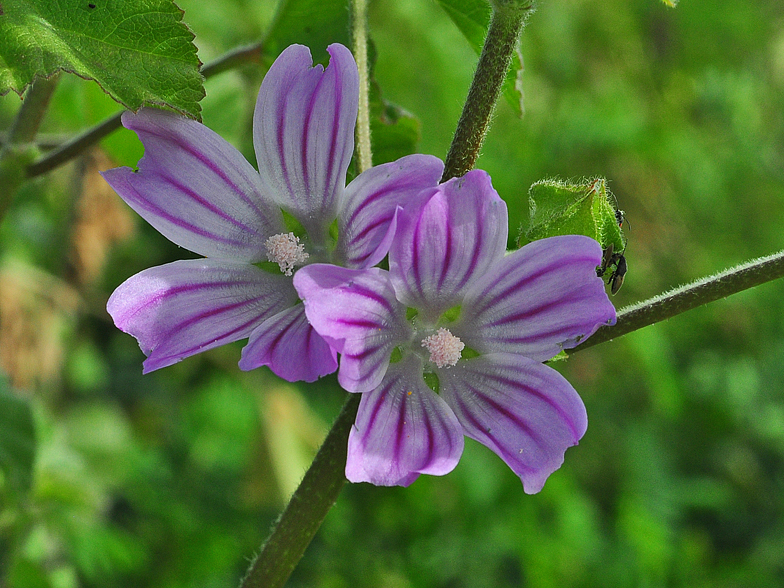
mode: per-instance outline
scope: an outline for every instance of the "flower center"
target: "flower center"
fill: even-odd
[[[304,250],[304,244],[300,244],[299,237],[295,236],[293,232],[290,233],[273,235],[266,240],[265,244],[267,251],[268,260],[277,263],[284,275],[291,276],[295,265],[301,265],[308,259],[309,255]]]
[[[455,336],[446,328],[439,328],[437,332],[425,338],[422,342],[422,347],[425,347],[430,353],[430,361],[436,364],[437,367],[442,368],[446,366],[454,366],[461,357],[461,353],[465,346],[459,338]]]

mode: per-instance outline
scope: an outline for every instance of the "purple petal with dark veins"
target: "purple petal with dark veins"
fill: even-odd
[[[407,338],[410,328],[405,320],[405,309],[396,300],[386,271],[376,268],[364,270],[352,270],[326,264],[313,264],[298,270],[294,277],[294,284],[300,297],[304,302],[307,318],[315,329],[341,356],[338,380],[343,388],[350,392],[367,392],[378,386],[385,374],[393,348]]]
[[[596,276],[596,268],[602,261],[602,248],[596,241],[585,236],[569,235],[538,240],[505,257],[468,292],[463,303],[463,316],[459,325],[455,325],[453,332],[470,347],[483,352],[497,351],[521,354],[539,361],[548,360],[564,349],[573,347],[596,331],[602,325],[615,323],[616,312],[606,293],[602,279]]]
[[[427,155],[410,155],[393,162],[375,166],[362,173],[349,184],[342,199],[338,218],[339,230],[338,252],[345,260],[346,267],[363,268],[374,266],[386,256],[396,229],[394,220],[396,209],[405,206],[423,190],[437,186],[443,170],[443,163],[438,158]]]
[[[115,168],[102,173],[107,182],[134,210],[171,241],[200,255],[239,261],[257,262],[266,259],[265,238],[283,231],[282,217],[278,208],[262,199],[261,192],[263,188],[258,174],[247,160],[231,145],[207,127],[197,122],[172,113],[150,108],[142,108],[137,115],[127,111],[122,117],[124,126],[136,132],[145,147],[145,154],[138,164],[139,170],[135,172],[129,167]]]
[[[443,475],[453,470],[463,451],[464,439],[460,424],[446,403],[426,385],[422,378],[422,365],[418,356],[410,355],[399,363],[391,365],[382,383],[375,389],[362,395],[356,420],[349,437],[346,476],[351,482],[365,482],[385,486],[409,486],[420,474]]]
[[[354,131],[358,108],[358,71],[351,52],[340,44],[334,44],[327,47],[332,59],[326,70],[320,65],[313,67],[310,50],[302,45],[292,45],[280,54],[263,80],[255,109],[253,136],[259,171],[271,197],[281,206],[296,216],[307,230],[311,223],[331,222],[336,215],[339,196],[345,188],[346,173],[353,151]]]
[[[250,370],[266,365],[278,376],[290,382],[299,381],[312,382],[323,376],[334,372],[338,366],[336,352],[331,349],[329,345],[308,323],[302,304],[297,304],[268,319],[254,330],[247,345],[243,349],[239,367],[244,370]]]
[[[398,231],[389,253],[390,274],[398,299],[408,306],[428,310],[430,314],[438,314],[460,302],[466,290],[478,279],[482,279],[487,269],[504,255],[508,231],[506,206],[492,187],[489,176],[481,170],[474,170],[460,178],[455,178],[441,185],[436,193],[422,205],[411,206],[398,216]]]
[[[587,429],[586,411],[581,399],[569,383],[554,369],[519,355],[495,353],[460,362],[453,368],[439,370],[442,397],[455,413],[466,435],[487,446],[501,457],[521,479],[526,493],[536,493],[541,489],[549,475],[561,466],[567,448],[577,444]]]
[[[147,357],[144,363],[144,373],[168,366],[196,353],[245,338],[267,318],[294,304],[297,298],[290,281],[284,277],[269,274],[251,265],[210,259],[179,261],[145,270],[129,278],[114,291],[107,304],[107,309],[119,329],[134,336]]]

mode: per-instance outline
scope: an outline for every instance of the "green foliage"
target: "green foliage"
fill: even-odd
[[[626,248],[626,241],[617,219],[613,196],[607,189],[606,180],[601,177],[576,184],[559,180],[544,180],[534,183],[529,190],[529,203],[530,219],[525,237],[525,243],[551,236],[575,234],[591,237],[601,244],[604,250],[612,246],[614,251],[621,252]]]
[[[438,4],[442,7],[469,42],[474,51],[480,55],[490,21],[491,7],[487,0],[437,0]],[[503,92],[507,101],[517,115],[522,116],[524,111],[523,98],[521,87],[521,77],[523,72],[522,57],[518,50],[513,57],[512,63],[503,86]]]
[[[336,42],[349,46],[349,10],[347,1],[303,0],[280,0],[275,17],[263,44],[266,54],[275,57],[290,44],[298,43],[307,45],[312,49],[314,60],[323,63],[329,58],[325,48],[330,44]]]
[[[469,439],[457,470],[443,477],[423,476],[407,489],[348,484],[288,585],[294,588],[487,588],[573,588],[659,586],[678,588],[780,588],[784,566],[783,285],[772,283],[556,362],[586,403],[589,431],[537,496],[524,495],[519,481],[498,456]],[[276,395],[281,384],[266,371],[238,372],[239,345],[213,350],[144,377],[137,342],[113,326],[102,305],[112,290],[132,273],[188,255],[139,220],[133,237],[113,247],[101,277],[77,287],[82,305],[48,341],[62,349],[63,371],[24,390],[36,418],[38,451],[25,506],[0,496],[0,583],[12,587],[105,587],[193,588],[235,586],[285,500],[280,462],[297,471],[276,430],[286,430],[312,449],[346,397],[332,376],[297,388],[293,397]],[[593,0],[576,3],[542,2],[524,32],[526,115],[522,120],[502,102],[477,166],[488,171],[509,208],[512,227],[529,228],[528,186],[545,177],[606,177],[631,222],[628,256],[634,268],[616,299],[622,306],[744,259],[781,249],[784,184],[780,163],[784,158],[784,43],[782,2],[683,2],[674,12],[650,0]],[[384,97],[417,116],[423,152],[444,156],[476,61],[452,22],[438,4],[421,0],[383,0],[371,5],[370,26],[379,57],[375,77]],[[82,163],[23,186],[0,230],[2,255],[22,259],[71,285]],[[216,55],[258,38],[263,24],[247,15],[269,2],[178,0],[204,51]],[[250,66],[209,79],[203,105],[207,122],[238,145],[245,142],[258,88],[257,66]],[[94,85],[63,75],[43,128],[45,135],[77,132],[118,108]],[[120,131],[101,145],[125,164],[134,165],[142,151],[133,133]],[[20,100],[11,95],[0,99],[0,128],[7,129]],[[305,414],[317,424],[300,433]],[[26,328],[25,342],[39,331]]]
[[[25,491],[29,489],[32,479],[36,447],[36,438],[32,412],[30,404],[26,401],[12,394],[4,380],[0,378],[0,470],[9,486],[17,491]],[[0,495],[3,491],[3,484],[0,482]]]
[[[117,0],[89,2],[85,0],[3,0],[0,18],[0,96],[11,90],[21,94],[36,76],[48,77],[62,70],[96,81],[110,96],[127,108],[137,110],[144,104],[167,106],[195,118],[200,118],[199,102],[204,96],[200,66],[193,43],[193,35],[181,21],[183,12],[169,0]]]

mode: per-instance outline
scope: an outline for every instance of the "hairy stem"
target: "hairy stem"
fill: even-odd
[[[571,353],[591,347],[658,322],[666,320],[684,312],[778,278],[784,277],[784,251],[772,255],[756,259],[719,273],[693,282],[647,300],[622,309],[617,316],[617,323],[613,326],[601,327],[596,333],[583,343],[568,352]]]
[[[348,435],[355,420],[361,394],[350,394],[343,408],[299,486],[262,547],[241,584],[241,588],[277,588],[283,586],[296,566],[330,509],[336,501],[339,493],[346,481],[345,474]]]
[[[83,152],[89,147],[121,127],[121,112],[108,118],[68,141],[27,167],[26,176],[30,178],[44,174],[69,161]],[[258,43],[231,51],[203,66],[201,71],[205,78],[208,78],[248,62],[259,61],[261,56],[261,44]]]
[[[353,51],[359,73],[359,106],[356,133],[357,139],[358,165],[360,173],[372,167],[372,157],[370,133],[369,88],[369,73],[367,51],[367,0],[353,0]]]
[[[441,181],[461,176],[473,168],[490,124],[490,120],[513,56],[518,39],[526,18],[532,9],[530,5],[524,7],[500,8],[494,4],[491,20],[477,67],[467,98],[445,161],[445,167]]]

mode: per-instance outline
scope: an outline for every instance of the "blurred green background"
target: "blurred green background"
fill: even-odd
[[[234,587],[306,467],[345,397],[332,376],[310,386],[283,383],[264,369],[242,374],[236,366],[241,344],[215,350],[142,377],[142,355],[133,339],[115,329],[103,306],[118,283],[144,268],[189,256],[134,216],[95,173],[116,165],[134,165],[143,152],[135,135],[123,129],[76,162],[25,185],[0,229],[0,364],[14,395],[32,406],[38,446],[31,480],[0,474],[0,586],[9,588],[140,587]],[[588,433],[538,495],[526,496],[514,474],[492,452],[469,440],[457,470],[443,478],[423,477],[406,489],[348,485],[288,584],[293,587],[467,588],[502,587],[781,587],[784,579],[784,284],[774,282],[575,355],[558,366],[583,396],[589,415]],[[629,274],[614,301],[619,308],[689,280],[784,247],[784,5],[780,0],[683,2],[674,11],[655,0],[553,0],[542,2],[523,33],[525,116],[519,120],[502,100],[478,165],[488,171],[511,212],[510,242],[527,221],[527,188],[544,177],[606,176],[627,218]],[[433,0],[377,0],[371,3],[370,28],[377,56],[375,75],[384,96],[420,119],[420,151],[445,156],[477,58],[457,28]],[[204,62],[262,36],[274,14],[274,0],[179,0]],[[250,117],[263,70],[247,66],[207,80],[203,120],[251,157]],[[94,84],[64,75],[42,130],[51,140],[86,128],[119,109]],[[7,129],[20,102],[13,94],[0,99],[0,129]]]

